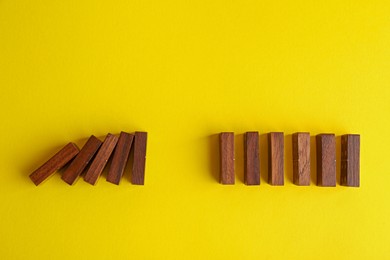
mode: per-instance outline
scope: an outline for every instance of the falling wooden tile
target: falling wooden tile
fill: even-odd
[[[336,154],[335,145],[335,134],[320,134],[316,136],[317,162],[317,186],[332,187],[336,186],[336,169],[335,152]]]
[[[147,140],[147,132],[135,132],[134,141],[134,158],[132,172],[131,180],[132,184],[140,185],[144,185],[145,173],[146,154]]]
[[[271,185],[284,185],[284,132],[272,132],[268,134],[268,143],[269,153],[268,158],[269,162],[268,180]]]
[[[119,185],[121,179],[125,169],[128,159],[134,136],[135,135],[124,132],[121,132],[116,146],[115,148],[108,175],[107,176],[107,181],[112,183],[115,184]]]
[[[96,155],[89,168],[84,177],[84,180],[89,183],[93,185],[95,185],[112,153],[118,140],[118,137],[114,135],[110,134],[108,134]]]
[[[306,186],[310,185],[310,133],[296,133],[292,135],[293,159],[293,180],[294,184],[302,186]]]
[[[244,138],[244,178],[245,184],[250,185],[260,185],[260,171],[259,148],[259,132],[246,132]]]
[[[348,134],[341,137],[341,179],[340,181],[341,185],[353,187],[360,187],[360,135],[352,134]]]
[[[69,143],[58,152],[45,163],[31,174],[29,176],[36,186],[37,185],[38,185],[46,179],[51,176],[58,170],[64,166],[76,156],[79,152],[79,148],[73,143]]]
[[[232,132],[224,132],[220,133],[220,183],[223,184],[235,184],[234,161],[234,133]]]
[[[86,167],[101,145],[102,143],[99,139],[92,135],[87,141],[79,153],[74,159],[67,169],[65,171],[62,176],[62,179],[67,183],[71,185],[75,183],[75,182]]]

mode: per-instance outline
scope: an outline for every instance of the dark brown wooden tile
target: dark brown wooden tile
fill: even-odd
[[[316,136],[317,161],[317,186],[332,187],[336,186],[336,164],[335,155],[336,151],[335,146],[335,134],[320,134]]]
[[[133,141],[134,135],[125,132],[121,132],[119,138],[118,142],[115,148],[111,164],[108,175],[107,176],[107,181],[112,183],[115,184],[119,185],[121,179],[125,169],[129,156],[130,151]]]
[[[341,140],[341,179],[340,181],[341,185],[353,187],[360,187],[360,135],[352,134],[342,135]]]
[[[246,185],[260,185],[260,171],[259,148],[259,132],[246,132],[244,138],[244,181]]]
[[[93,185],[95,185],[99,178],[113,151],[118,140],[118,137],[114,135],[110,134],[108,134],[96,155],[84,177],[84,180],[89,183]]]
[[[135,132],[134,141],[134,158],[132,172],[131,180],[132,184],[140,185],[144,185],[145,177],[145,167],[146,159],[147,137],[147,132]]]
[[[62,179],[67,183],[71,185],[74,184],[89,162],[95,154],[101,145],[102,143],[99,139],[92,135],[87,141],[79,153],[74,159],[67,169],[65,171],[62,176]]]
[[[29,176],[36,186],[37,185],[38,185],[46,179],[51,176],[58,170],[64,166],[76,156],[79,152],[79,148],[73,143],[69,143],[58,152],[45,163],[31,174]]]
[[[296,133],[292,135],[293,159],[293,180],[294,184],[302,186],[306,186],[310,185],[310,133],[304,132],[305,133]]]
[[[234,133],[232,132],[224,132],[220,133],[220,183],[223,184],[235,184],[234,161]]]
[[[268,176],[268,180],[269,184],[274,185],[284,185],[284,132],[272,132],[268,134],[268,147],[269,153],[268,157],[269,161],[268,168],[269,166]]]

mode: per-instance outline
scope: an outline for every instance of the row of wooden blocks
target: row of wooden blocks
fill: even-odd
[[[133,134],[122,132],[118,136],[108,133],[103,142],[93,135],[89,138],[81,150],[73,143],[69,143],[59,151],[45,163],[31,174],[30,177],[34,184],[38,185],[51,176],[58,170],[70,163],[62,175],[62,180],[71,185],[74,184],[79,177],[87,167],[89,165],[84,176],[84,180],[92,185],[96,184],[106,165],[112,154],[112,159],[107,178],[108,182],[119,185],[129,158],[131,148],[133,148],[133,161],[131,177],[132,184],[140,185],[144,185],[146,156],[147,132],[136,132]]]
[[[336,186],[336,143],[334,134],[318,134],[316,138],[317,168],[317,186],[333,187]],[[360,187],[360,135],[352,134],[341,135],[341,169],[340,184],[345,186]],[[300,132],[292,135],[293,172],[293,180],[294,184],[302,186],[310,185],[310,133],[306,132]],[[284,132],[272,132],[268,134],[268,182],[272,185],[284,185]],[[260,185],[259,132],[246,132],[244,136],[244,182],[248,185]],[[235,184],[234,161],[234,133],[230,132],[222,132],[220,135],[220,183],[225,184]]]

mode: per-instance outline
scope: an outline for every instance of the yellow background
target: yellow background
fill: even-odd
[[[390,210],[390,122],[390,5],[388,1],[89,1],[19,1],[1,0],[0,5],[0,92],[1,96],[0,209],[0,259],[390,259]],[[70,140],[82,146],[91,133],[103,138],[107,132],[118,133],[122,131],[144,130],[149,132],[145,186],[132,186],[126,176],[118,187],[101,179],[95,187],[81,180],[74,186],[65,185],[58,173],[37,188],[27,176]],[[297,131],[310,131],[312,136],[324,132],[361,134],[361,188],[320,188],[315,185],[315,175],[309,188],[292,185],[291,134]],[[285,187],[274,187],[267,184],[267,157],[266,132],[285,131]],[[234,131],[236,135],[236,186],[218,185],[218,145],[217,134],[222,131]],[[261,186],[249,187],[243,184],[243,133],[252,130],[260,131]],[[311,170],[314,175],[315,161],[313,157]],[[338,136],[337,145],[339,158],[340,140]],[[316,150],[312,139],[312,156]]]

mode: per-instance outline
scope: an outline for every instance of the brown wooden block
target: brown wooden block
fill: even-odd
[[[245,184],[250,185],[260,185],[260,172],[259,149],[259,132],[246,132],[244,138],[244,178]]]
[[[38,185],[46,179],[52,175],[58,170],[68,163],[71,160],[79,153],[79,148],[73,143],[69,143],[58,152],[45,163],[31,174],[29,176],[36,186],[37,185]]]
[[[293,159],[293,180],[294,184],[302,186],[306,186],[310,185],[310,133],[296,133],[292,135]]]
[[[341,178],[340,183],[345,186],[358,187],[360,186],[360,135],[353,134],[349,134],[341,136]]]
[[[112,160],[108,175],[107,176],[107,181],[112,183],[115,184],[119,185],[121,179],[125,169],[128,159],[134,136],[135,135],[124,132],[121,132],[118,141],[117,145],[116,145]]]
[[[62,175],[62,179],[67,183],[71,185],[75,183],[75,182],[88,164],[99,148],[101,146],[102,142],[97,138],[93,135],[87,140],[87,141],[79,153],[72,162]]]
[[[316,136],[317,152],[317,186],[332,187],[336,186],[336,169],[335,152],[336,154],[335,147],[335,134],[320,134]]]
[[[220,183],[223,184],[235,184],[234,161],[234,133],[232,132],[224,132],[220,133]]]
[[[268,144],[269,156],[268,154],[269,165],[268,180],[271,185],[284,185],[284,132],[272,132],[268,134]]]
[[[109,159],[109,158],[113,151],[118,140],[118,137],[109,133],[106,137],[103,143],[100,148],[91,164],[91,165],[84,177],[84,180],[89,183],[93,185],[95,185]]]
[[[131,178],[132,184],[140,185],[144,185],[145,173],[146,154],[147,138],[147,132],[135,132],[134,141],[134,158],[132,172],[132,176]]]

